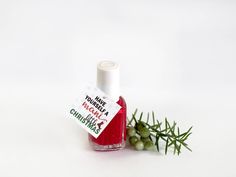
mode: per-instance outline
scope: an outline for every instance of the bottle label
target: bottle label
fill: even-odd
[[[98,137],[114,117],[118,112],[121,108],[121,106],[119,105],[114,101],[107,95],[99,89],[96,87],[91,86],[87,86],[78,96],[73,105],[69,107],[68,113],[69,111],[69,118],[75,119],[82,128],[83,128],[89,133],[96,138]]]

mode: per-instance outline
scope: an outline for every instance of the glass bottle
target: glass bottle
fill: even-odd
[[[126,135],[126,104],[124,98],[120,96],[119,89],[119,66],[117,63],[110,61],[103,61],[97,64],[97,87],[112,98],[118,104],[122,107],[119,111],[103,131],[99,136],[98,138],[94,138],[93,136],[89,134],[89,141],[93,149],[99,151],[108,151],[121,149],[125,147]]]

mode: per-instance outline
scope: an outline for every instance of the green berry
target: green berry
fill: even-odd
[[[145,137],[141,137],[141,140],[145,143],[148,141],[150,141],[150,138],[149,137],[143,138]]]
[[[153,150],[154,149],[154,145],[152,141],[150,140],[146,142],[145,141],[144,148],[146,150]]]
[[[134,136],[136,135],[136,131],[135,128],[131,127],[127,129],[127,132],[128,136],[131,136],[129,137]]]
[[[140,133],[141,137],[145,138],[149,137],[150,133],[150,132],[147,128],[143,127],[145,128],[140,129]]]
[[[134,136],[131,136],[129,139],[129,141],[131,145],[135,145],[138,140],[139,140],[138,137]]]
[[[139,131],[143,128],[145,127],[145,123],[141,121],[140,120],[137,124],[136,122],[136,127]]]
[[[138,140],[135,144],[135,149],[139,151],[144,149],[144,143],[140,140]]]

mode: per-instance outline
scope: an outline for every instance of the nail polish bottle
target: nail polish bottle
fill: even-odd
[[[126,135],[126,104],[124,98],[120,96],[119,85],[119,66],[117,63],[110,61],[103,61],[97,64],[97,87],[105,93],[118,104],[122,107],[119,111],[103,131],[99,136],[98,138],[94,138],[93,136],[89,134],[89,140],[90,144],[94,150],[101,151],[106,151],[117,150],[121,149],[125,147]]]

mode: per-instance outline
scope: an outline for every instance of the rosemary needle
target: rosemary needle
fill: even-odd
[[[191,133],[192,127],[191,127],[185,132],[181,132],[179,127],[178,127],[176,122],[174,120],[173,124],[170,123],[166,117],[164,121],[165,122],[161,122],[155,118],[155,114],[152,110],[152,121],[149,121],[149,114],[148,112],[146,122],[142,121],[144,113],[142,111],[140,115],[137,119],[137,112],[138,110],[136,109],[132,116],[127,125],[127,133],[129,137],[129,141],[131,145],[135,147],[138,150],[142,150],[144,146],[146,150],[151,150],[154,146],[159,153],[160,151],[161,139],[165,146],[164,148],[165,150],[165,154],[168,154],[167,153],[170,148],[172,149],[174,154],[178,153],[178,156],[181,152],[181,148],[183,147],[190,151],[192,151],[188,146],[187,142],[186,141],[192,133],[192,131]],[[151,122],[153,123],[148,123]]]

